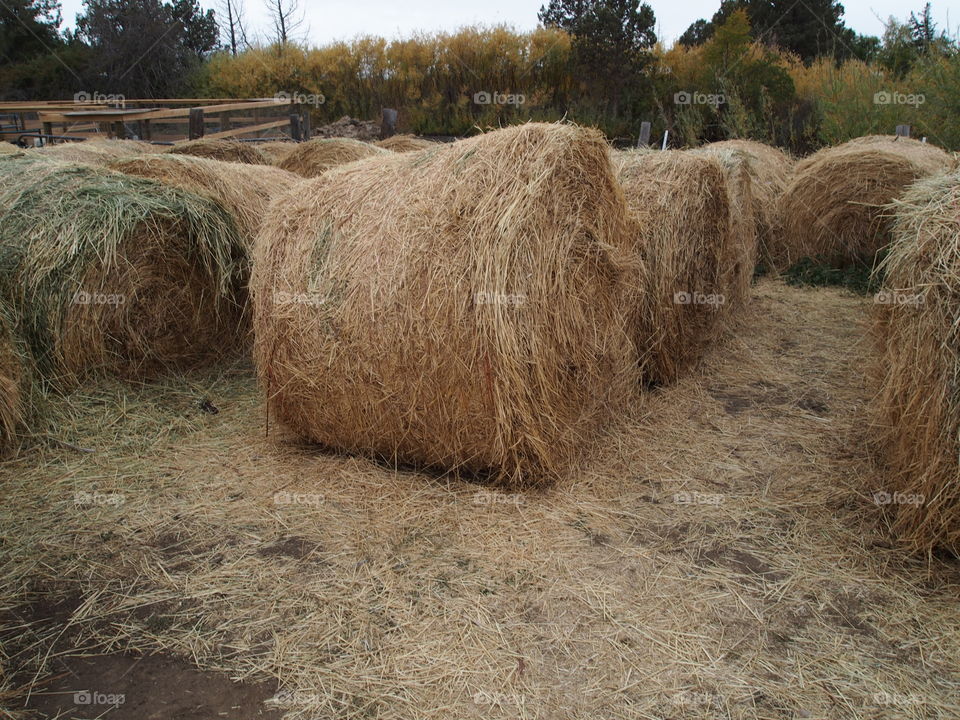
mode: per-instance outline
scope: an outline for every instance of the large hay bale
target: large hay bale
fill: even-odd
[[[23,388],[27,371],[22,345],[14,335],[14,324],[12,313],[6,303],[0,301],[0,457],[9,453],[16,444],[18,435],[24,423],[26,413],[24,407],[25,401]]]
[[[871,136],[822,150],[799,162],[781,200],[778,212],[783,225],[785,261],[791,264],[805,257],[817,258],[837,268],[855,265],[872,266],[879,251],[889,243],[889,222],[884,216],[884,206],[899,197],[906,187],[918,179],[947,170],[953,165],[950,156],[939,148],[912,139]]]
[[[220,206],[207,198],[159,183],[97,168],[32,157],[13,157],[0,161],[0,295],[11,305],[32,352],[44,371],[70,381],[89,374],[105,372],[134,377],[191,365],[236,347],[240,310],[236,297],[243,264],[243,252],[236,221]]]
[[[387,153],[339,168],[301,185],[275,202],[256,244],[252,289],[255,326],[255,359],[272,411],[292,430],[325,446],[438,468],[492,473],[500,481],[517,485],[547,481],[568,471],[597,427],[610,419],[635,386],[637,361],[627,329],[628,296],[636,292],[638,266],[627,231],[626,208],[611,168],[607,145],[599,133],[569,125],[526,124],[447,145],[428,154]]]
[[[12,143],[4,141],[0,141],[0,155],[15,154],[22,151],[23,149]]]
[[[277,165],[292,152],[297,148],[298,143],[290,140],[285,141],[280,140],[276,141],[270,141],[257,144],[257,148],[262,152],[267,159],[268,163],[272,165]]]
[[[170,147],[166,152],[176,154],[189,155],[231,162],[235,162],[256,165],[266,165],[270,164],[264,153],[253,144],[235,140],[213,139],[201,139],[179,142]]]
[[[615,166],[632,218],[632,238],[646,270],[640,282],[642,292],[631,324],[646,382],[665,383],[673,381],[699,358],[703,351],[716,337],[722,318],[730,306],[738,276],[732,269],[741,259],[732,224],[733,207],[726,170],[716,158],[679,151],[632,151],[615,153]]]
[[[211,198],[226,208],[236,220],[246,248],[250,248],[271,200],[276,195],[289,189],[302,179],[297,175],[272,167],[222,161],[189,155],[164,154],[133,157],[111,163],[110,168],[131,175],[148,178]]]
[[[333,167],[377,155],[387,154],[389,151],[371,144],[347,138],[321,138],[299,143],[296,148],[276,165],[280,168],[308,178],[318,177]]]
[[[789,266],[789,253],[782,243],[782,232],[777,213],[779,201],[789,181],[796,160],[778,148],[758,142],[746,140],[727,140],[703,146],[700,151],[711,153],[738,152],[746,159],[746,168],[750,176],[751,193],[753,202],[753,215],[755,219],[759,259],[768,270],[780,271]]]
[[[414,152],[435,147],[436,143],[411,135],[394,135],[387,138],[374,142],[376,146],[395,152]]]
[[[960,172],[922,180],[911,187],[895,205],[890,250],[880,267],[884,275],[884,290],[876,297],[873,332],[877,351],[871,374],[876,390],[871,407],[876,452],[885,464],[885,483],[876,499],[892,513],[894,530],[907,544],[921,551],[941,545],[960,555],[960,396],[957,391],[960,368]]]
[[[163,147],[140,141],[120,139],[98,138],[93,138],[85,141],[71,142],[48,145],[29,151],[40,154],[46,157],[66,162],[82,163],[92,165],[104,166],[117,159],[121,158],[163,152]]]

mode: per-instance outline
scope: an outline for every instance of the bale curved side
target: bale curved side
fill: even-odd
[[[436,143],[411,135],[407,134],[405,135],[394,135],[385,139],[376,141],[374,144],[379,147],[396,152],[415,152],[434,147]]]
[[[296,148],[278,163],[277,167],[307,178],[318,177],[333,167],[369,157],[385,154],[389,151],[371,144],[348,138],[322,138],[299,143]]]
[[[885,465],[886,509],[893,515],[893,530],[913,549],[925,551],[940,545],[960,555],[960,400],[957,394],[957,379],[960,374],[960,332],[956,320],[960,315],[960,172],[919,181],[893,206],[892,245],[881,266],[885,286],[875,302],[873,333],[876,350],[871,376],[876,391],[870,407],[875,452]]]
[[[179,142],[165,151],[170,153],[196,156],[225,161],[243,163],[255,165],[269,165],[268,159],[261,150],[251,143],[246,143],[234,140],[212,139],[214,140],[201,139]]]
[[[872,136],[822,150],[799,162],[780,202],[779,212],[784,232],[784,242],[791,264],[805,257],[819,258],[833,266],[873,265],[879,251],[890,242],[889,223],[884,216],[884,206],[899,197],[908,185],[921,178],[948,170],[953,165],[950,156],[939,148],[907,138],[890,139]]]
[[[276,201],[257,241],[251,287],[254,301],[256,365],[272,411],[293,431],[326,446],[440,469],[488,472],[501,482],[518,485],[544,482],[565,474],[587,448],[595,430],[613,417],[636,383],[636,358],[627,330],[627,297],[636,290],[637,263],[626,230],[626,209],[611,168],[607,145],[599,133],[567,125],[527,124],[451,144],[428,156],[391,153],[350,164],[302,185]]]

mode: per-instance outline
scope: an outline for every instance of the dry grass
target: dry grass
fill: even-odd
[[[746,167],[749,174],[760,260],[769,270],[780,271],[786,269],[791,263],[788,248],[782,247],[782,231],[777,213],[779,201],[789,181],[795,162],[793,158],[778,148],[762,143],[746,140],[728,140],[709,144],[699,149],[704,152],[721,153],[729,151],[742,153],[746,158]]]
[[[567,125],[527,124],[415,154],[387,154],[345,166],[299,186],[275,202],[257,243],[251,287],[254,303],[257,362],[271,407],[282,422],[320,444],[439,468],[492,473],[501,481],[519,485],[547,481],[566,472],[586,450],[594,428],[610,419],[634,390],[636,359],[626,329],[627,295],[636,291],[636,266],[626,229],[626,208],[611,167],[607,147],[600,134]]]
[[[900,196],[906,187],[917,179],[947,170],[953,163],[952,158],[940,148],[911,139],[870,136],[820,151],[798,163],[793,176],[781,198],[779,213],[784,229],[783,247],[787,261],[792,263],[805,257],[819,258],[831,265],[842,267],[859,264],[873,266],[878,252],[891,241],[883,207]]]
[[[318,177],[333,167],[374,156],[387,155],[388,151],[371,144],[349,138],[319,138],[296,144],[298,146],[276,165],[281,168],[307,178]]]
[[[297,148],[298,143],[291,141],[270,141],[257,144],[257,148],[264,154],[269,164],[276,165],[289,155],[293,151]]]
[[[888,506],[895,530],[910,547],[927,552],[939,544],[960,555],[960,399],[957,394],[957,376],[960,369],[960,330],[956,321],[960,314],[960,174],[953,173],[917,182],[896,204],[892,227],[893,244],[882,266],[885,287],[876,305],[874,330],[877,350],[872,373],[878,390],[871,407],[876,436],[875,447],[886,466],[886,491],[894,501]]]
[[[236,222],[221,206],[203,197],[152,181],[88,166],[64,163],[31,156],[0,160],[0,297],[7,299],[43,372],[66,381],[101,372],[140,376],[199,362],[237,345],[237,288],[243,265],[243,250]]]
[[[698,372],[641,399],[628,423],[606,437],[607,455],[552,488],[508,495],[449,478],[392,470],[371,461],[320,453],[288,436],[265,438],[261,398],[249,373],[220,371],[137,388],[106,383],[68,397],[57,437],[91,453],[51,445],[0,468],[2,646],[6,667],[22,668],[23,687],[40,694],[68,654],[162,650],[242,680],[268,680],[292,694],[284,719],[559,718],[570,720],[830,718],[834,720],[943,720],[956,717],[960,698],[960,571],[955,561],[907,559],[889,540],[864,489],[875,480],[863,447],[862,415],[869,396],[861,375],[867,302],[833,290],[801,290],[763,281],[735,334],[709,354]],[[25,607],[72,597],[59,619],[35,619]],[[16,717],[27,689],[8,693],[4,707]],[[221,409],[216,416],[195,410],[205,396]],[[50,653],[56,639],[69,638],[68,648]]]
[[[235,140],[216,139],[215,140],[201,139],[179,142],[170,147],[166,152],[177,154],[189,155],[224,161],[250,164],[255,165],[266,165],[270,164],[267,157],[256,145]]]
[[[22,151],[23,149],[12,143],[4,141],[0,141],[0,155],[15,154]]]
[[[436,143],[412,135],[404,134],[392,136],[375,142],[374,144],[382,148],[396,152],[413,152],[430,149],[436,146]]]
[[[736,295],[734,265],[740,261],[738,246],[740,239],[734,236],[734,212],[725,169],[716,158],[679,151],[632,151],[614,153],[617,175],[631,213],[633,242],[645,265],[632,329],[647,382],[672,383],[699,358],[704,350],[715,341],[721,320]]]
[[[251,248],[254,239],[271,200],[278,194],[286,191],[302,179],[298,175],[274,168],[185,155],[164,154],[129,158],[112,163],[109,167],[129,175],[148,178],[210,198],[225,207],[235,219],[247,249]]]
[[[0,457],[9,452],[17,442],[17,438],[23,425],[25,412],[23,407],[24,399],[22,389],[25,379],[26,370],[23,353],[14,334],[14,321],[11,310],[0,300]]]

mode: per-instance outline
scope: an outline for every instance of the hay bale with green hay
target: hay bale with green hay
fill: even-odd
[[[299,143],[296,148],[278,163],[277,167],[307,178],[318,177],[333,167],[359,160],[392,152],[371,144],[349,138],[319,138]]]
[[[238,288],[244,265],[244,249],[236,221],[221,205],[201,196],[152,181],[93,167],[33,158],[11,157],[0,162],[0,295],[16,314],[22,334],[44,375],[66,382],[101,372],[136,378],[191,366],[238,347],[241,311]]]
[[[884,276],[884,288],[876,297],[873,332],[877,350],[871,375],[876,390],[871,406],[874,447],[885,468],[886,487],[870,489],[892,518],[893,531],[910,547],[924,552],[940,545],[960,555],[960,397],[957,390],[960,373],[960,196],[960,171],[916,182],[892,207],[892,245],[880,268]]]
[[[230,162],[235,162],[256,165],[266,165],[270,164],[267,158],[261,150],[252,143],[247,143],[236,140],[214,139],[200,139],[178,142],[164,152],[195,156]]]
[[[630,298],[636,291],[638,270],[627,229],[626,207],[612,170],[607,144],[599,133],[574,126],[533,123],[504,129],[418,154],[385,153],[337,168],[275,200],[257,242],[252,282],[256,364],[271,414],[296,433],[326,447],[444,470],[487,473],[506,485],[534,485],[565,475],[588,449],[597,429],[612,419],[631,396],[637,382],[636,357],[627,329]]]
[[[835,268],[856,265],[873,266],[879,252],[890,242],[889,221],[885,216],[885,206],[899,197],[909,185],[919,179],[949,170],[954,162],[946,152],[932,145],[903,137],[868,136],[822,150],[799,162],[780,202],[778,212],[783,228],[784,263],[790,265],[804,258],[814,258]]]

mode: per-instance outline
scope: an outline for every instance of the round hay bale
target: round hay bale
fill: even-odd
[[[415,152],[435,147],[436,143],[411,135],[394,135],[387,138],[374,142],[376,146],[395,152]]]
[[[302,179],[297,175],[272,167],[222,161],[190,155],[163,154],[138,156],[117,161],[109,165],[111,169],[135,176],[148,178],[211,198],[226,208],[235,219],[246,249],[250,249],[268,205],[274,196],[289,189]]]
[[[325,446],[433,468],[485,473],[508,485],[532,485],[564,475],[588,447],[594,431],[617,413],[637,381],[635,352],[627,331],[628,297],[636,291],[637,263],[627,231],[626,209],[610,165],[607,145],[600,133],[568,125],[529,124],[505,129],[415,155],[386,153],[339,168],[299,186],[275,201],[256,244],[251,290],[254,304],[255,360],[271,409],[292,431]]]
[[[303,177],[311,178],[318,177],[333,167],[373,156],[386,154],[390,152],[371,144],[348,138],[321,138],[298,143],[296,148],[276,165],[280,168],[295,173]]]
[[[14,336],[12,314],[5,303],[0,302],[0,458],[11,452],[17,442],[17,438],[24,423],[24,399],[21,388],[24,383],[26,366],[22,350]]]
[[[740,152],[746,159],[746,168],[750,176],[751,193],[753,201],[753,215],[755,220],[759,259],[768,270],[779,272],[789,266],[789,254],[783,246],[777,211],[780,198],[785,190],[796,161],[780,149],[763,143],[746,140],[727,140],[703,146],[699,151],[711,153]]]
[[[267,159],[269,164],[276,165],[289,155],[291,152],[297,148],[298,143],[291,141],[270,141],[257,144],[258,149],[262,152]]]
[[[174,154],[190,155],[224,161],[250,164],[255,165],[266,165],[270,164],[263,152],[253,144],[234,140],[214,139],[210,140],[202,139],[180,142],[175,144],[165,151]]]
[[[781,200],[778,212],[783,226],[783,247],[786,263],[791,264],[806,257],[817,259],[838,268],[854,265],[873,266],[878,252],[890,242],[888,219],[884,217],[884,206],[899,197],[906,187],[918,179],[950,169],[952,161],[948,154],[934,146],[906,138],[891,139],[878,136],[871,136],[822,150],[799,162]]]
[[[918,181],[893,205],[892,244],[880,267],[884,277],[884,289],[875,297],[873,334],[877,350],[870,375],[877,389],[870,407],[875,452],[885,465],[884,485],[873,498],[893,516],[892,529],[908,546],[925,552],[938,545],[960,555],[960,396],[957,391],[957,379],[960,375],[960,278],[960,173],[956,172]]]
[[[646,382],[660,384],[675,381],[683,371],[695,363],[718,334],[720,320],[728,309],[736,274],[731,269],[739,260],[739,253],[731,225],[732,210],[726,170],[716,158],[682,151],[630,151],[614,153],[616,171],[631,214],[634,243],[646,270],[640,284],[642,292],[631,324]]]
[[[4,141],[0,141],[0,155],[16,154],[22,151],[24,149],[12,143]]]
[[[45,157],[62,161],[101,166],[105,166],[116,159],[150,153],[157,153],[162,152],[162,147],[139,141],[102,138],[95,138],[84,141],[69,142],[43,146],[29,151],[41,154]]]
[[[237,223],[221,206],[204,197],[148,180],[88,166],[14,157],[0,163],[0,293],[16,313],[26,341],[43,372],[68,382],[87,375],[103,373],[141,377],[172,368],[188,367],[237,347],[241,312],[236,293],[244,261]]]

